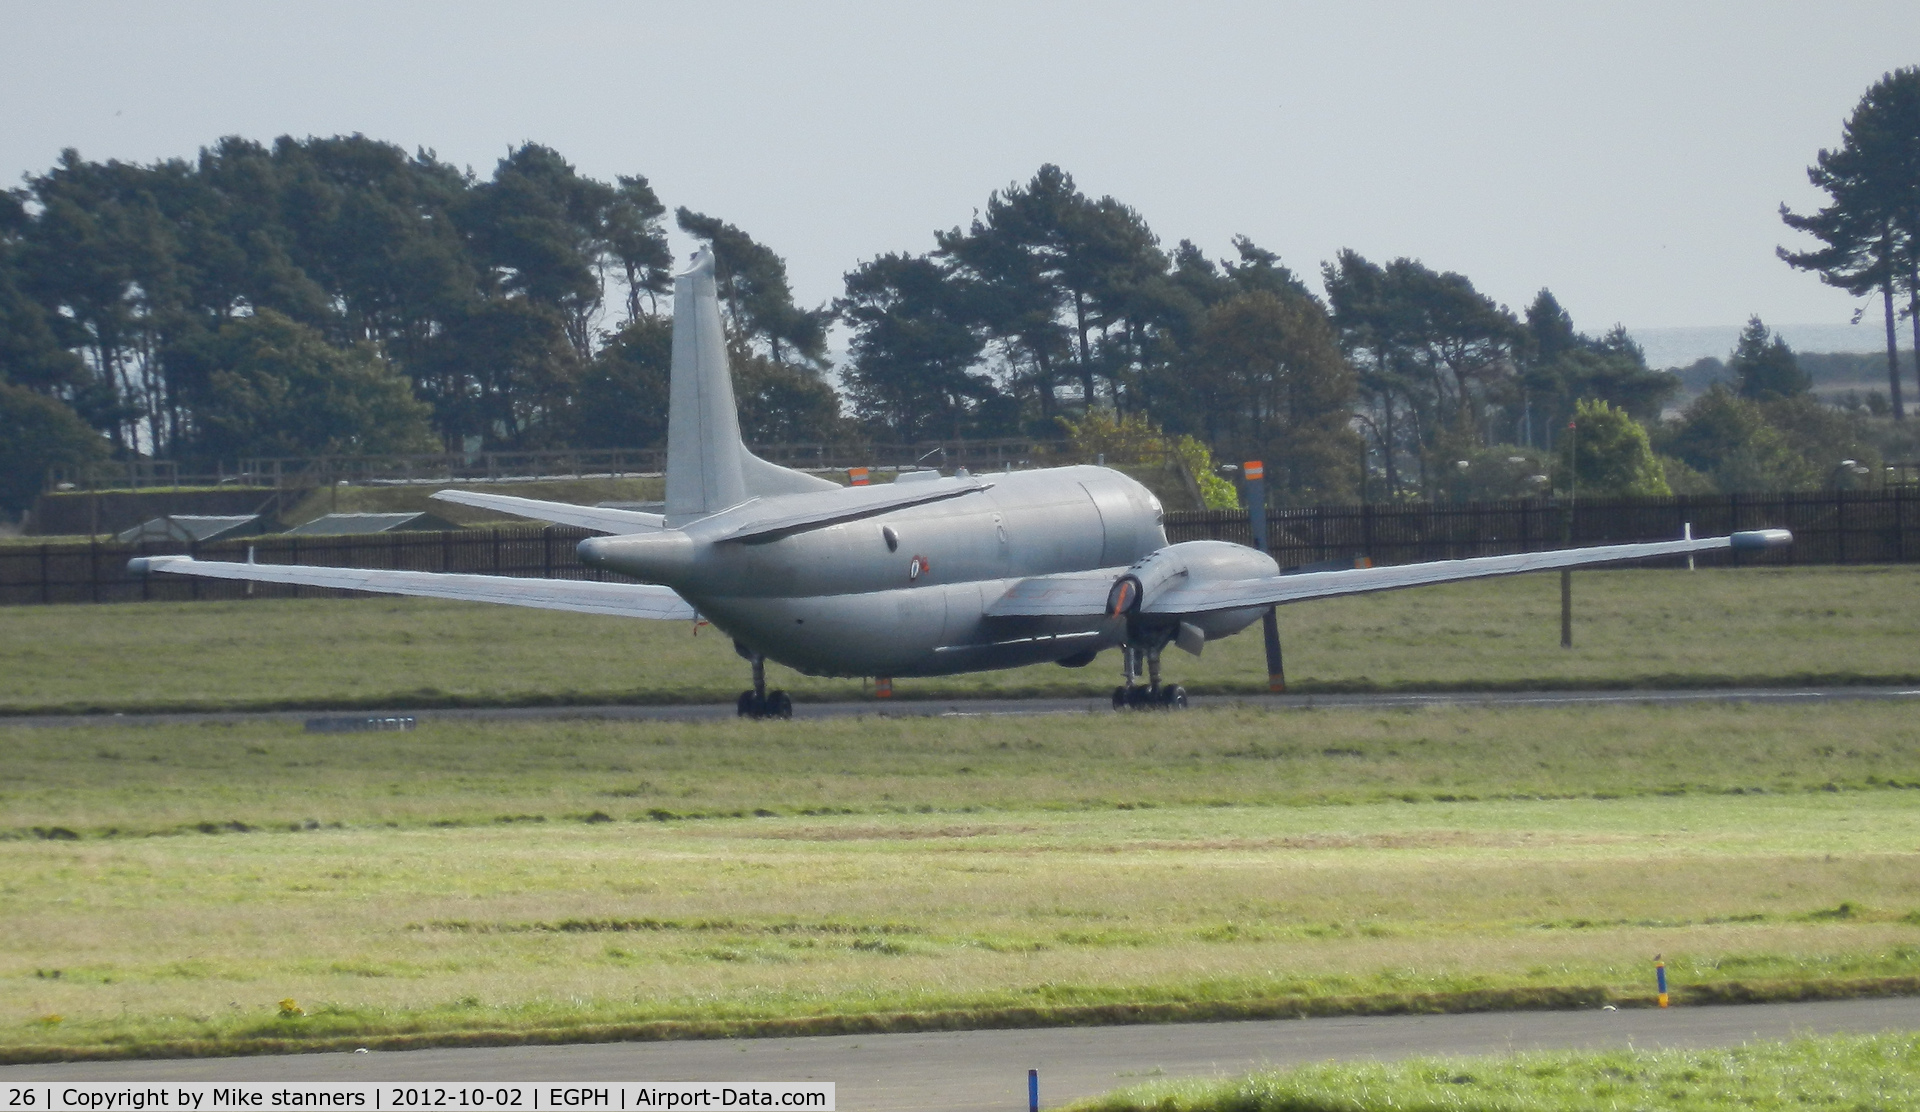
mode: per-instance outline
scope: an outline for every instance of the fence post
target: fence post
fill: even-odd
[[[1572,603],[1571,568],[1562,568],[1560,575],[1561,619],[1561,648],[1572,649]]]
[[[49,552],[49,545],[43,543],[40,547],[40,564],[41,596],[43,604],[50,603]]]
[[[1266,489],[1263,461],[1245,461],[1243,468],[1249,508],[1249,522],[1254,548],[1271,555],[1266,503]],[[1262,630],[1270,692],[1284,692],[1286,687],[1281,643],[1277,623],[1277,607],[1270,605],[1262,613]]]
[[[99,603],[99,573],[97,556],[98,546],[97,535],[89,537],[89,575],[91,594],[91,601]]]
[[[1836,559],[1839,564],[1847,563],[1846,537],[1844,516],[1845,500],[1845,492],[1836,488],[1834,494]]]

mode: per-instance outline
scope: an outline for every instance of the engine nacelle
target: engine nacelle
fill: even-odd
[[[1184,581],[1228,581],[1278,575],[1278,564],[1267,554],[1246,546],[1224,541],[1200,540],[1170,545],[1154,551],[1134,565],[1115,582],[1107,600],[1107,613],[1111,616],[1137,614],[1141,608],[1166,590]]]

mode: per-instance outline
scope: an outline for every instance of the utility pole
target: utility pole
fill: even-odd
[[[1563,515],[1563,541],[1566,547],[1571,547],[1573,534],[1573,517],[1577,493],[1577,407],[1576,403],[1576,418],[1569,421],[1569,492]],[[1561,648],[1570,650],[1572,646],[1572,601],[1571,568],[1562,568],[1560,581],[1561,607]]]

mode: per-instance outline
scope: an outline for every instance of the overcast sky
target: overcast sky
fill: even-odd
[[[1776,261],[1775,245],[1793,242],[1775,210],[1819,207],[1804,170],[1874,79],[1920,60],[1920,3],[1399,4],[1238,3],[794,4],[207,3],[0,3],[0,172],[10,181],[47,169],[65,146],[91,159],[187,157],[220,136],[362,134],[437,153],[484,176],[507,149],[529,139],[554,147],[591,177],[644,173],[670,208],[682,204],[733,222],[786,257],[801,301],[815,304],[839,294],[844,271],[879,252],[929,250],[934,230],[965,223],[991,192],[1056,161],[1091,195],[1109,194],[1138,209],[1168,246],[1186,237],[1217,257],[1244,233],[1310,276],[1342,246],[1379,260],[1404,255],[1469,276],[1481,290],[1519,311],[1542,285],[1553,288],[1583,330],[1731,324],[1757,312],[1774,324],[1847,321],[1857,302]]]

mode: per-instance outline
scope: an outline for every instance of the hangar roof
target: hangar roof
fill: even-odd
[[[402,531],[440,531],[458,529],[457,525],[435,515],[421,512],[398,512],[394,513],[331,513],[288,530],[290,535],[331,535],[372,534]]]
[[[151,541],[195,542],[213,540],[246,532],[258,532],[259,515],[167,515],[156,517],[116,534],[115,540],[124,543]]]

